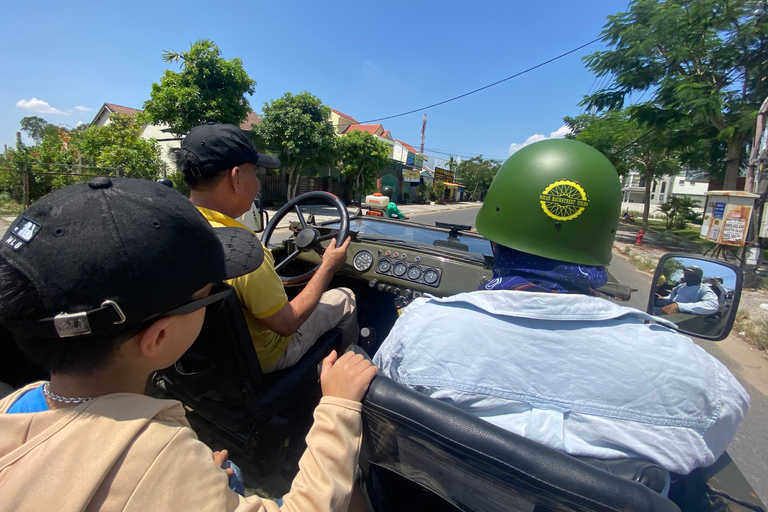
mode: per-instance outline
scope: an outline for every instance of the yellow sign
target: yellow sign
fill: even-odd
[[[568,221],[577,218],[585,209],[589,203],[586,192],[577,182],[568,180],[559,180],[547,186],[539,197],[541,206],[545,213],[550,217],[559,221]]]
[[[418,170],[416,169],[403,169],[403,178],[409,180],[414,181],[418,181],[420,178],[420,174]]]
[[[435,180],[441,180],[445,182],[453,182],[455,179],[455,173],[439,167],[435,167]]]

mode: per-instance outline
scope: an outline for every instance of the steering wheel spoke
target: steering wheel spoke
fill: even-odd
[[[319,242],[330,240],[337,237],[339,232],[335,231],[321,236],[316,240]],[[337,238],[337,242],[339,242],[338,240]]]
[[[302,229],[306,229],[307,228],[307,224],[305,219],[301,211],[299,204],[295,204],[295,212],[297,215],[302,228]]]
[[[278,264],[275,267],[275,271],[279,273],[279,271],[283,269],[286,265],[295,259],[295,258],[302,252],[298,250],[294,250],[293,252],[284,259]]]

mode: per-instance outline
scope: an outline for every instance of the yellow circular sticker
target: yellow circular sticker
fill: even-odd
[[[547,186],[539,197],[541,206],[545,213],[550,217],[559,221],[565,221],[572,220],[579,216],[589,204],[589,200],[585,191],[578,182],[567,180],[558,180]]]

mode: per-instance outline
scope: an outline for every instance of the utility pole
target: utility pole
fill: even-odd
[[[425,135],[425,131],[427,122],[427,115],[426,112],[423,116],[423,121],[422,126],[421,137],[420,154],[424,154]]]
[[[768,115],[768,96],[763,102],[756,119],[755,131],[755,135],[751,150],[744,190],[751,193],[756,191],[756,171],[758,166],[758,162],[760,146],[763,134],[766,124],[766,118]]]

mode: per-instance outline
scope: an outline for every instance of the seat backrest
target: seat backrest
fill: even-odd
[[[299,362],[289,368],[265,375],[262,371],[237,295],[227,283],[218,283],[211,293],[228,289],[232,291],[225,299],[207,308],[204,323],[196,341],[174,365],[159,373],[167,394],[190,406],[198,413],[217,423],[237,431],[251,430],[265,423],[297,396],[309,392],[318,382],[317,363],[341,343],[340,331],[333,330],[321,336]]]
[[[543,509],[605,511],[659,511],[680,512],[675,504],[642,484],[616,476],[568,455],[506,431],[456,408],[398,384],[385,377],[380,376],[375,378],[363,402],[363,442],[361,462],[370,489],[381,496],[393,497],[404,493],[404,480],[416,483],[460,510],[502,511]],[[380,467],[385,470],[386,478],[375,477]],[[400,504],[390,509],[405,508]],[[380,506],[377,511],[389,510]],[[373,499],[379,503],[386,500]]]

